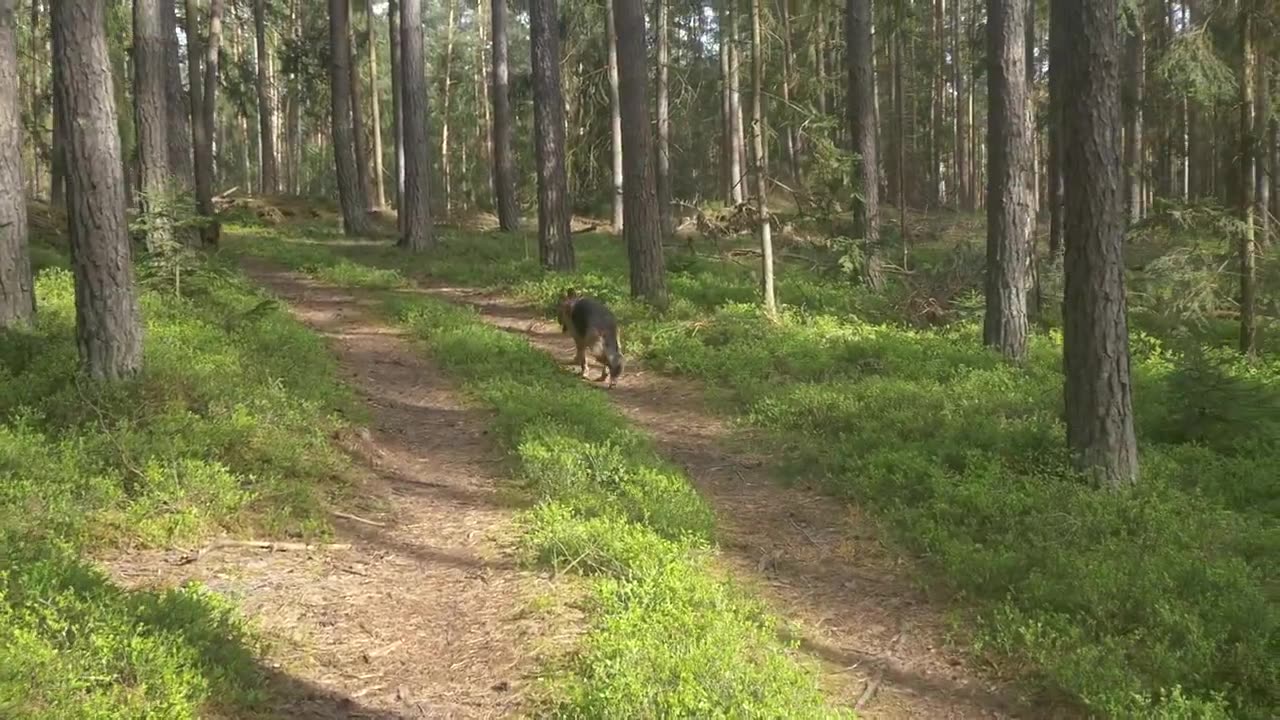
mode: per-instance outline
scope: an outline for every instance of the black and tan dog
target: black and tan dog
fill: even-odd
[[[614,387],[623,369],[623,358],[620,348],[617,322],[611,311],[601,302],[593,298],[578,295],[573,288],[565,290],[558,307],[558,319],[563,332],[573,336],[576,349],[575,364],[580,367],[580,374],[586,376],[589,358],[604,366],[597,382],[610,378],[609,388]]]

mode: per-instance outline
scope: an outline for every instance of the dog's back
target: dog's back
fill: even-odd
[[[620,347],[617,319],[605,304],[594,298],[579,295],[572,289],[568,289],[561,299],[559,306],[559,320],[563,331],[573,335],[578,354],[577,360],[582,366],[584,375],[586,371],[586,358],[588,354],[606,368],[612,386],[623,372],[623,358]]]

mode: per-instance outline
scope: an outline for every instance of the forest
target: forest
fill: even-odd
[[[1280,269],[1280,4],[1247,0],[0,0],[0,718],[1029,718],[1270,719],[1280,716]]]

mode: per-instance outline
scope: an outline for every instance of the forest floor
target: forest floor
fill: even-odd
[[[372,293],[300,278],[248,259],[250,275],[291,304],[302,321],[331,337],[345,372],[371,405],[376,423],[362,445],[366,457],[379,458],[399,517],[392,532],[351,525],[361,555],[361,542],[385,549],[387,532],[398,536],[388,555],[399,559],[376,564],[377,580],[344,578],[344,555],[326,555],[329,610],[347,627],[326,629],[335,658],[359,658],[371,648],[391,647],[376,670],[335,660],[307,674],[337,691],[359,693],[378,707],[397,707],[405,687],[415,688],[414,695],[439,702],[457,693],[456,708],[517,710],[512,694],[491,689],[518,680],[520,650],[540,635],[565,635],[566,629],[535,628],[528,618],[519,619],[520,597],[536,591],[536,579],[501,561],[475,559],[497,547],[479,538],[508,523],[484,439],[486,420],[453,397],[429,361],[412,353],[390,327],[369,317]],[[960,649],[948,644],[946,613],[913,581],[909,561],[882,546],[876,526],[860,510],[807,489],[805,478],[785,477],[740,434],[711,412],[700,384],[647,371],[632,359],[623,380],[608,396],[631,424],[651,436],[659,452],[685,472],[715,512],[721,570],[760,597],[791,629],[802,653],[822,667],[822,686],[835,705],[858,710],[860,716],[890,718],[1050,717],[1047,708],[1030,712],[1007,686],[976,671]],[[428,281],[396,292],[423,293],[475,309],[485,322],[525,338],[532,347],[568,362],[573,344],[534,309],[502,296]],[[447,656],[452,651],[459,665],[432,663],[413,673],[405,657]],[[390,588],[375,599],[365,599],[370,583]],[[461,626],[472,630],[465,638],[446,637]],[[365,630],[369,617],[387,632]],[[412,605],[402,599],[421,587]]]
[[[370,414],[369,426],[337,441],[364,466],[366,479],[355,503],[336,519],[338,544],[331,550],[272,552],[254,548],[218,548],[191,560],[172,551],[137,552],[112,559],[107,566],[125,585],[170,585],[194,579],[238,600],[240,606],[275,643],[271,657],[283,670],[274,689],[284,703],[273,710],[288,718],[482,718],[507,716],[519,712],[542,652],[572,640],[576,624],[565,604],[540,601],[562,590],[541,575],[520,569],[510,550],[511,520],[519,495],[504,486],[503,457],[492,445],[486,413],[465,402],[445,381],[436,367],[396,330],[374,319],[369,301],[347,291],[252,262],[246,269],[250,277],[288,304],[297,318],[327,339],[346,381],[353,386]]]

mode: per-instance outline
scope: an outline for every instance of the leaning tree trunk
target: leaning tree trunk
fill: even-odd
[[[541,264],[548,269],[567,271],[574,268],[575,260],[570,229],[569,203],[565,165],[565,139],[564,104],[560,72],[559,29],[559,14],[556,0],[531,0],[529,9],[531,57],[533,75],[535,142],[539,213],[539,247]]]
[[[370,230],[366,203],[362,191],[361,179],[357,169],[352,126],[351,63],[349,36],[349,15],[348,0],[329,0],[329,36],[331,51],[330,69],[331,92],[331,123],[337,182],[345,232],[349,235],[366,235]]]
[[[607,64],[610,102],[611,152],[611,168],[612,190],[611,198],[612,224],[615,232],[624,230],[624,222],[622,125],[619,86],[618,43],[615,12],[615,0],[605,0],[606,24],[605,28],[608,60]]]
[[[770,219],[767,200],[767,166],[764,137],[764,65],[761,22],[761,0],[751,0],[752,64],[752,155],[758,218],[758,229],[762,261],[762,288],[765,311],[770,318],[777,317],[777,306],[774,285],[774,262]]]
[[[1121,171],[1120,47],[1118,7],[1114,0],[1053,0],[1051,22],[1061,25],[1061,65],[1052,70],[1062,76],[1054,86],[1061,94],[1063,147],[1072,149],[1062,154],[1065,202],[1064,387],[1067,441],[1076,465],[1104,486],[1115,488],[1135,484],[1139,471],[1133,413],[1122,251],[1125,225]]]
[[[855,197],[854,212],[857,232],[863,237],[865,246],[864,280],[871,289],[882,289],[884,280],[880,257],[879,211],[880,170],[878,160],[876,111],[873,80],[874,70],[872,46],[872,17],[870,0],[847,0],[846,11],[848,82],[847,112],[854,149],[858,157],[858,173],[860,197]]]
[[[377,47],[374,34],[374,17],[372,0],[365,0],[366,18],[366,41],[369,57],[371,120],[372,118],[374,200],[377,208],[386,207],[386,195],[383,162],[383,148],[381,122],[381,111],[378,87],[377,56]]]
[[[422,22],[422,0],[401,0],[400,13],[401,48],[402,120],[403,143],[405,150],[405,185],[401,213],[403,228],[402,244],[412,251],[419,252],[431,249],[435,243],[430,204],[430,166],[427,118],[428,110],[428,91],[425,73],[425,46]]]
[[[35,297],[28,242],[27,208],[23,182],[22,147],[23,134],[20,109],[16,27],[16,0],[0,0],[0,330],[30,326],[35,320]]]
[[[1034,188],[1031,175],[1033,139],[1028,115],[1029,89],[1025,79],[1025,40],[1026,0],[988,0],[987,41],[989,106],[987,143],[988,149],[986,295],[984,323],[984,343],[1012,361],[1025,359],[1028,337],[1027,296],[1029,281],[1032,224],[1034,220]]]
[[[645,17],[643,0],[613,0],[618,43],[619,89],[622,120],[622,144],[624,168],[625,215],[623,229],[628,251],[632,295],[660,307],[666,304],[667,296],[661,236],[659,232],[647,92],[649,79],[645,43]]]
[[[261,189],[264,194],[276,194],[279,190],[277,159],[274,137],[274,121],[270,95],[270,79],[267,67],[267,54],[265,8],[266,0],[254,0],[254,11],[256,54],[255,59],[261,157]]]
[[[507,18],[506,0],[491,0],[493,38],[492,65],[494,141],[493,163],[496,201],[499,224],[502,230],[512,232],[518,229],[520,220],[515,193],[515,172],[512,151],[512,116],[510,100]]]
[[[106,0],[64,0],[53,3],[53,30],[60,60],[55,66],[67,134],[67,198],[71,260],[75,282],[76,336],[80,358],[90,378],[113,381],[135,375],[141,368],[143,335],[139,304],[135,289],[132,253],[127,230],[121,150],[106,30]],[[158,53],[163,63],[163,49]],[[163,84],[158,93],[163,98]]]
[[[168,195],[173,190],[169,167],[169,116],[167,108],[168,67],[164,39],[164,22],[160,0],[133,0],[134,51],[134,97],[141,176],[141,212],[146,221],[145,240],[149,252],[163,251],[173,239]]]

